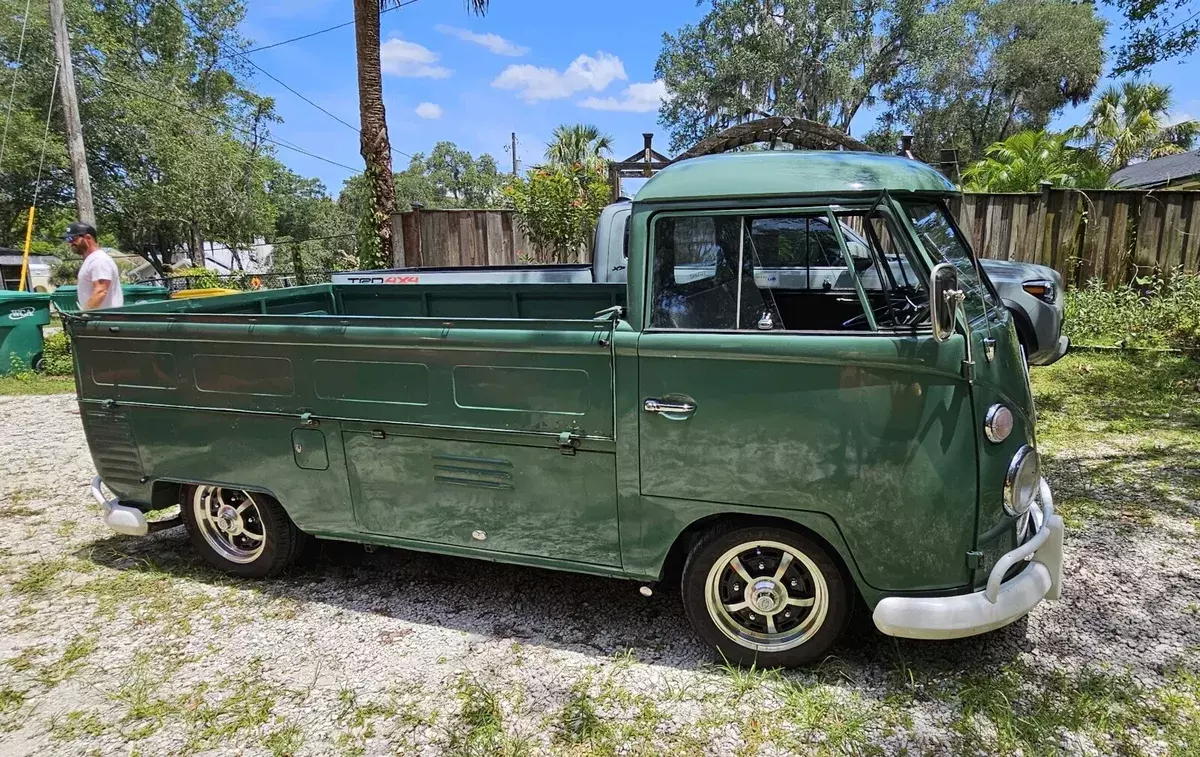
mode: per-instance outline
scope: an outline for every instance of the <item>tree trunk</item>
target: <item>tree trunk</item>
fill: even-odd
[[[78,105],[70,47],[63,0],[50,0],[51,33],[56,57],[59,64],[59,91],[68,138],[67,149],[74,179],[76,208],[78,220],[94,224],[95,217],[92,193]]]
[[[198,268],[205,268],[204,251],[203,247],[204,243],[199,224],[194,221],[190,223],[189,244],[189,254],[192,266]]]
[[[360,150],[366,166],[366,176],[372,192],[372,221],[379,239],[379,250],[372,256],[365,250],[360,251],[360,266],[369,267],[388,265],[392,262],[391,216],[396,208],[396,193],[382,91],[380,48],[379,0],[354,0],[358,81],[360,104],[361,134]],[[400,266],[405,261],[395,261]]]

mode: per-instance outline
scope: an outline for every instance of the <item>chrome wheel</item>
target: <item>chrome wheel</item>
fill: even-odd
[[[245,564],[252,563],[261,556],[267,542],[266,533],[259,507],[252,495],[244,491],[199,485],[194,491],[191,506],[199,532],[207,544],[222,557],[234,563]]]
[[[777,652],[794,648],[808,641],[822,628],[829,610],[829,590],[824,576],[813,560],[796,548],[777,541],[752,541],[732,548],[715,561],[707,576],[705,594],[707,608],[713,622],[723,634],[741,646],[761,652]]]

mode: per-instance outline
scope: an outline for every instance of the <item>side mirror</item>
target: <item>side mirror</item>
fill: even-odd
[[[933,268],[930,281],[930,310],[934,340],[939,343],[947,341],[954,334],[955,316],[963,294],[959,291],[957,270],[951,263],[940,263]]]

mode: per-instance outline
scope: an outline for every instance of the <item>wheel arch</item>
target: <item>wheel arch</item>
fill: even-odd
[[[797,532],[824,547],[854,588],[857,597],[871,607],[879,600],[878,593],[865,584],[844,539],[832,518],[819,513],[788,511],[755,512],[735,511],[723,511],[696,518],[680,531],[667,551],[659,572],[659,582],[677,582],[681,577],[684,564],[690,551],[700,537],[713,530],[739,528],[749,526],[769,526]]]
[[[1025,348],[1027,354],[1031,355],[1039,351],[1036,332],[1028,315],[1021,307],[1011,300],[1002,300],[1003,304],[1012,317],[1019,341]]]

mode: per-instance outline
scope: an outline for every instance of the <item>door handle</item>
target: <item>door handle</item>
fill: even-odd
[[[652,398],[644,400],[644,408],[646,412],[659,414],[666,418],[673,420],[682,420],[690,416],[698,408],[694,402],[684,401],[672,402]]]

